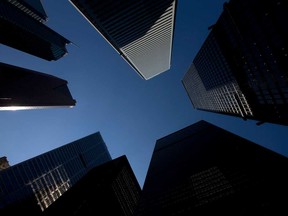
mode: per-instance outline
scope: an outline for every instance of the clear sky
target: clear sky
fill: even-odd
[[[6,46],[0,45],[1,62],[26,68],[53,75],[68,81],[68,86],[73,97],[77,102],[75,108],[58,108],[37,110],[5,111],[0,111],[0,156],[7,156],[9,163],[13,165],[98,131],[100,132],[113,159],[125,154],[142,188],[156,140],[201,120],[207,121],[283,155],[288,156],[288,127],[269,123],[258,126],[251,120],[245,121],[239,118],[195,110],[188,97],[181,82],[192,61],[208,34],[208,27],[215,23],[222,11],[224,0],[179,0],[177,7],[171,69],[149,80],[142,79],[116,52],[73,6],[68,0],[43,0],[43,5],[48,17],[47,25],[74,43],[67,46],[68,54],[59,60],[50,62]]]

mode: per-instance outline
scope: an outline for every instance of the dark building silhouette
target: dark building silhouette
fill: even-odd
[[[0,157],[0,171],[8,168],[9,166],[10,168],[9,161],[7,159],[7,157],[3,156],[4,157]]]
[[[288,30],[286,22],[288,18],[288,2],[284,0],[268,0],[264,2],[259,0],[232,0],[224,4],[223,11],[216,23],[212,26],[209,34],[184,77],[182,82],[195,109],[235,116],[245,119],[252,119],[260,122],[257,123],[269,122],[277,124],[288,125],[288,51]]]
[[[286,171],[288,167],[288,162],[287,158],[248,140],[216,126],[205,121],[200,121],[157,140],[152,156],[145,181],[143,187],[137,216],[182,215],[230,215],[236,216],[245,215],[284,215],[288,214],[286,197],[288,190]]]
[[[18,213],[36,215],[41,213],[61,196],[93,168],[111,160],[111,156],[99,131],[92,134],[32,158],[12,166],[0,172],[0,215],[9,215]]]
[[[48,216],[57,214],[70,215],[106,215],[129,216],[133,216],[141,194],[141,189],[125,155],[124,155],[104,164],[96,167],[91,170],[62,196],[42,213],[44,216]]]
[[[44,24],[47,18],[47,17],[40,0],[0,0],[0,27],[2,30],[0,36],[0,43],[46,60],[57,60],[62,57],[67,53],[66,46],[70,41],[48,27]]]
[[[69,0],[75,7],[89,22],[107,41],[127,62],[141,77],[147,80],[169,69],[171,65],[175,18],[177,0],[147,0],[143,1],[125,0]]]
[[[75,107],[76,101],[72,97],[70,92],[67,86],[67,81],[54,76],[34,71],[27,69],[6,64],[0,62],[0,110],[14,110],[52,108],[59,107]]]

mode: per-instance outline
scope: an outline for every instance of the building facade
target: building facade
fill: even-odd
[[[141,189],[129,163],[128,158],[124,155],[94,168],[91,170],[62,196],[42,213],[44,216],[48,216],[62,213],[65,215],[106,215],[129,216],[133,216],[141,194]]]
[[[287,213],[285,194],[287,194],[288,190],[287,182],[288,178],[285,172],[288,166],[288,162],[287,158],[248,140],[216,126],[205,121],[200,121],[157,140],[152,156],[142,191],[139,207],[136,216],[177,215],[233,215],[237,216],[252,215],[282,215]]]
[[[288,29],[285,22],[288,18],[288,5],[287,1],[281,0],[269,0],[264,2],[259,0],[232,0],[224,4],[223,11],[216,23],[212,26],[209,34],[184,77],[182,82],[195,109],[236,116],[246,119],[252,119],[256,120],[260,123],[266,122],[285,125],[288,125],[288,66],[287,62],[288,58],[287,48],[288,36]],[[195,92],[202,94],[197,96]]]
[[[47,19],[47,16],[40,0],[2,0],[0,3],[0,28],[2,29],[0,37],[0,43],[46,60],[57,60],[64,56],[67,52],[66,45],[70,43],[70,41],[51,29],[44,24]]]
[[[5,110],[19,110],[51,108],[60,107],[66,107],[70,108],[75,106],[76,102],[72,97],[67,85],[68,83],[67,81],[54,76],[7,64],[0,62],[0,111]]]
[[[70,0],[71,3],[120,55],[142,78],[146,80],[151,78],[170,69],[172,57],[173,40],[177,0],[160,0],[156,1],[150,0],[141,1],[127,0],[121,0],[117,1],[111,0]]]
[[[77,182],[93,168],[111,160],[111,156],[99,131],[95,133],[87,136],[35,157],[10,167],[0,172],[0,211],[1,215],[10,214],[16,211],[17,212],[39,214],[47,208],[72,186]]]

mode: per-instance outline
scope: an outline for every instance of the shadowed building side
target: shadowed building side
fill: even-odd
[[[103,164],[94,168],[81,179],[55,202],[43,212],[43,216],[48,216],[57,214],[72,215],[106,215],[129,216],[133,216],[141,194],[141,189],[126,156],[124,155]]]
[[[70,41],[48,27],[43,24],[47,18],[46,14],[39,0],[29,1],[14,0],[16,1],[1,0],[0,3],[0,27],[2,30],[0,36],[0,43],[46,60],[57,60],[64,56],[67,52],[66,45],[70,43]]]
[[[106,162],[113,160],[99,131],[67,144],[7,168],[0,172],[0,215],[3,216],[21,212],[23,214],[39,215],[54,202],[58,200],[68,189],[74,185],[93,168]]]
[[[19,9],[30,15],[32,17],[44,23],[46,20],[47,22],[48,17],[43,7],[41,0],[12,0],[8,1]]]
[[[287,201],[284,197],[288,194],[288,187],[287,183],[288,179],[286,172],[288,165],[288,158],[232,133],[207,122],[202,120],[157,140],[155,145],[142,191],[142,193],[136,215],[139,216],[157,216],[162,215],[169,216],[180,215],[184,216],[191,215],[195,216],[212,215],[233,216],[256,215],[265,215],[270,216],[287,214]]]
[[[193,61],[182,81],[194,107],[200,110],[236,116],[246,119],[258,120],[258,124],[266,122],[288,126],[288,52],[287,54],[288,46],[288,30],[286,21],[288,18],[288,5],[287,1],[281,0],[268,0],[264,2],[260,0],[231,0],[224,4],[224,9],[216,23],[211,27],[211,31]],[[196,92],[201,93],[201,96],[195,93]]]
[[[67,81],[54,76],[34,71],[27,69],[6,64],[0,62],[0,110],[11,110],[32,109],[49,108],[62,107],[66,107],[70,108],[75,106],[76,102],[72,97],[67,85]]]
[[[117,1],[111,0],[69,0],[75,7],[89,22],[107,41],[127,62],[141,77],[147,80],[169,69],[171,65],[172,53],[174,30],[174,26],[176,14],[176,0],[160,0],[156,1],[150,0],[141,1],[127,0],[121,0]]]

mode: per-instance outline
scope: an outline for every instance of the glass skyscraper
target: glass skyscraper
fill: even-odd
[[[111,156],[99,131],[92,134],[30,159],[15,165],[9,167],[0,172],[0,214],[2,210],[9,212],[14,209],[26,211],[30,213],[38,213],[44,210],[60,197],[64,193],[80,179],[90,170],[95,167],[111,160]]]
[[[129,216],[133,216],[141,194],[141,189],[126,156],[123,155],[96,167],[91,170],[62,196],[42,213],[45,216],[50,216],[58,214],[69,215],[106,215]]]
[[[196,109],[232,115],[241,117],[245,119],[253,116],[253,113],[249,104],[239,85],[239,84],[232,72],[232,70],[224,56],[213,32],[210,33],[194,60],[188,71],[184,76],[183,81],[184,86],[193,105]]]
[[[48,27],[45,24],[47,17],[40,0],[0,0],[0,26],[1,30],[0,39],[0,43],[30,54],[46,60],[57,60],[67,54],[66,45],[70,43],[70,41]]]
[[[67,81],[54,76],[31,70],[6,64],[0,62],[0,110],[16,110],[39,109],[45,108],[64,107],[68,107],[70,108],[75,106],[76,102],[72,97],[72,96],[67,85],[68,83]]]
[[[233,216],[256,215],[263,215],[270,216],[287,214],[287,199],[285,199],[288,192],[288,177],[286,173],[288,166],[288,159],[284,156],[270,150],[210,123],[202,120],[172,133],[162,138],[157,140],[155,146],[144,183],[140,200],[136,216],[156,216],[163,215],[167,216],[178,215],[184,216],[191,215],[195,216],[212,215]]]
[[[146,80],[152,78],[157,75],[170,69],[171,64],[176,10],[177,0],[147,0],[143,1],[125,0],[69,0],[73,5],[124,59],[142,78]]]
[[[191,66],[183,78],[182,82],[195,109],[236,116],[245,119],[250,119],[257,120],[259,124],[265,122],[288,125],[288,52],[287,54],[288,30],[286,22],[288,18],[288,3],[284,0],[268,0],[264,2],[260,0],[232,0],[224,4],[223,11],[216,23],[212,25],[211,30],[204,43],[192,62]]]

